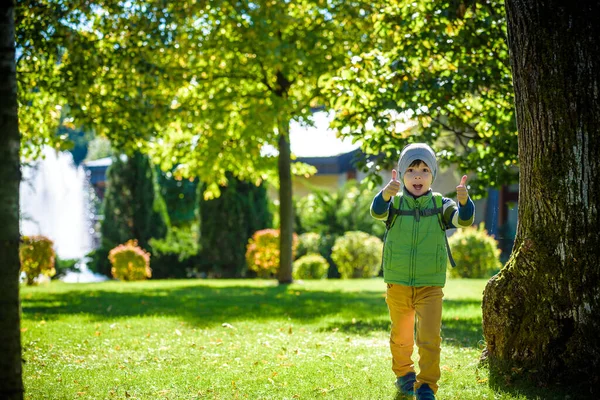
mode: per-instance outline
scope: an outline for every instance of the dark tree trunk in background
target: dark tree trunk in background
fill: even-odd
[[[14,1],[4,1],[0,7],[0,399],[10,400],[23,398],[20,333],[19,274],[20,264],[18,251],[19,247],[19,200],[20,166],[19,153],[20,141],[17,112],[17,95],[15,53]]]
[[[600,150],[600,36],[598,32],[600,6],[598,1],[558,1],[506,0],[510,54],[513,73],[519,141],[520,176],[519,221],[515,243],[510,261],[500,273],[489,281],[483,297],[483,329],[487,347],[484,353],[494,376],[503,379],[515,373],[545,383],[572,384],[583,387],[585,391],[598,391],[600,362]]]
[[[292,200],[291,156],[289,132],[289,121],[284,121],[280,124],[279,131],[279,155],[278,160],[279,182],[280,220],[280,266],[278,280],[280,284],[292,283],[292,262],[293,260],[292,247],[294,227],[294,222]]]

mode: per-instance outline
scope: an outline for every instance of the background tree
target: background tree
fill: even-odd
[[[334,125],[343,136],[361,141],[363,152],[374,156],[364,160],[363,165],[379,182],[378,170],[391,168],[397,161],[401,149],[409,142],[424,141],[434,144],[443,165],[455,164],[462,171],[476,172],[476,178],[470,180],[470,195],[477,197],[483,195],[487,188],[516,182],[517,140],[514,118],[512,85],[506,40],[506,25],[503,1],[495,0],[427,1],[397,0],[377,3],[377,9],[381,11],[373,16],[373,28],[367,31],[374,45],[347,65],[336,79],[329,81],[325,90],[330,97],[337,99],[331,106],[337,113]]]
[[[2,224],[0,231],[0,320],[0,352],[2,356],[0,360],[0,398],[10,400],[23,398],[23,390],[21,360],[19,282],[19,201],[20,167],[19,155],[20,143],[17,110],[17,94],[15,56],[15,46],[14,1],[4,1],[0,7],[0,182],[0,220]]]
[[[200,196],[199,210],[201,221],[200,247],[202,248],[199,260],[204,269],[223,277],[241,277],[247,270],[245,257],[248,240],[256,231],[272,227],[272,216],[269,211],[267,192],[264,185],[257,186],[228,176],[228,186],[220,188],[221,194],[218,198],[207,200]]]
[[[116,156],[107,172],[107,187],[103,205],[104,213],[104,218],[101,223],[101,246],[95,250],[93,270],[110,276],[110,264],[107,259],[109,251],[118,245],[132,239],[137,240],[140,247],[147,251],[151,251],[150,238],[162,239],[166,236],[169,228],[169,220],[165,204],[159,192],[153,168],[147,156],[137,152],[132,156],[122,159]]]
[[[600,3],[593,1],[570,3],[556,1],[508,0],[506,4],[511,64],[513,70],[519,143],[520,176],[519,221],[513,253],[508,263],[486,286],[483,302],[483,325],[486,342],[486,354],[497,383],[514,373],[546,383],[576,384],[585,394],[598,393],[600,360],[600,321],[597,317],[600,312],[600,236],[598,232],[600,217],[597,205],[600,201],[600,114],[600,40],[597,34],[597,25]]]
[[[281,253],[280,284],[292,281],[292,254],[291,249],[293,225],[289,130],[291,120],[310,121],[312,108],[323,104],[322,87],[353,55],[363,51],[367,37],[360,28],[368,25],[371,6],[365,2],[304,0],[292,2],[255,1],[250,3],[218,1],[196,5],[177,23],[179,27],[175,41],[179,46],[180,64],[189,83],[180,90],[172,106],[177,112],[177,117],[156,143],[156,154],[163,162],[163,169],[172,167],[173,162],[183,163],[180,173],[197,175],[207,182],[206,196],[219,192],[218,186],[226,183],[226,172],[231,171],[236,178],[259,183],[277,173],[280,205]],[[276,155],[269,155],[264,152],[266,146],[276,147]]]
[[[183,179],[173,176],[172,171],[164,172],[157,169],[155,172],[160,193],[165,202],[171,226],[188,227],[197,224],[198,188],[198,179]]]

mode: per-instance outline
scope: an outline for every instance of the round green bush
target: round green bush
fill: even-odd
[[[298,258],[293,264],[293,279],[323,279],[327,277],[329,266],[328,261],[319,254],[311,253]]]
[[[449,268],[450,277],[457,278],[487,278],[491,276],[501,268],[501,264],[499,259],[500,253],[497,241],[486,232],[482,224],[478,228],[472,227],[459,230],[449,238],[449,245],[457,267]]]
[[[378,275],[381,268],[381,262],[383,243],[379,238],[360,231],[351,231],[346,233],[341,237],[337,238],[333,247],[331,257],[337,266],[341,279],[356,278],[370,278]]]
[[[302,234],[298,236],[298,244],[295,255],[296,259],[298,259],[306,255],[311,253],[318,254],[320,253],[319,249],[321,241],[321,236],[317,233],[312,232],[308,232]]]

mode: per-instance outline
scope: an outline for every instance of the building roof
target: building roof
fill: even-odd
[[[314,166],[317,170],[317,175],[336,175],[345,173],[356,168],[356,162],[364,158],[364,154],[358,148],[349,152],[343,153],[337,155],[321,157],[298,157],[295,162],[302,162]],[[88,175],[92,184],[96,184],[105,181],[106,170],[112,163],[112,157],[108,157],[95,160],[82,163],[83,167],[87,170]]]
[[[298,157],[296,161],[305,163],[313,166],[317,168],[317,175],[340,174],[356,169],[356,163],[360,160],[364,158],[364,154],[358,148],[349,152],[332,156],[320,157]]]

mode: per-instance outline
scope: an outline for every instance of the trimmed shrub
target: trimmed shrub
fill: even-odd
[[[280,260],[280,231],[275,229],[264,229],[254,233],[248,242],[246,254],[246,260],[249,270],[256,272],[257,276],[263,278],[270,278],[276,276],[279,268]],[[294,254],[298,241],[298,237],[295,233],[293,236],[292,254]]]
[[[378,275],[381,268],[383,242],[379,238],[360,231],[349,231],[341,237],[337,238],[333,247],[331,257],[336,264],[339,272],[342,279],[355,278],[370,278]]]
[[[308,232],[302,234],[298,236],[298,245],[296,251],[295,258],[298,259],[304,256],[312,253],[315,254],[320,254],[321,236],[317,233],[312,232]]]
[[[327,277],[329,266],[327,260],[318,254],[310,253],[297,259],[293,264],[293,279],[323,279]]]
[[[332,248],[338,236],[326,234],[320,234],[312,232],[308,232],[300,235],[299,236],[298,244],[295,255],[295,259],[298,259],[305,255],[313,253],[315,254],[319,254],[327,261],[329,268],[328,266],[327,278],[339,278],[340,276],[336,264],[331,258]]]
[[[53,248],[53,242],[47,237],[40,235],[26,236],[22,237],[19,249],[20,262],[21,266],[20,271],[26,274],[26,285],[34,285],[37,277],[42,274],[48,277],[52,277],[56,274],[55,265],[56,254]]]
[[[359,184],[354,180],[350,180],[341,188],[336,191],[324,190],[315,188],[310,195],[295,200],[295,228],[297,233],[318,232],[321,236],[319,253],[326,258],[330,266],[327,278],[339,278],[340,274],[335,261],[331,258],[332,248],[336,239],[348,231],[361,231],[377,237],[383,237],[385,226],[382,222],[372,218],[368,211],[374,195],[373,189],[366,183]]]
[[[497,241],[485,231],[482,223],[478,228],[472,227],[459,230],[449,238],[449,243],[456,266],[455,268],[449,268],[450,277],[459,278],[489,278],[501,268],[501,264],[499,259],[500,253]]]
[[[139,247],[136,240],[130,240],[123,244],[119,245],[111,250],[108,257],[112,266],[111,273],[114,278],[126,281],[144,280],[151,277],[150,258],[150,254]]]

